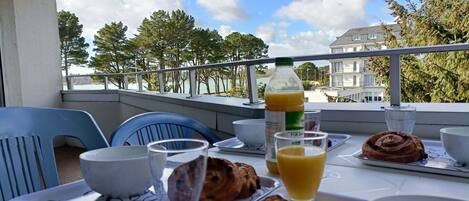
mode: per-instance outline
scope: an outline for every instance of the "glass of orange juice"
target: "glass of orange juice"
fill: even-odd
[[[328,134],[323,132],[307,131],[303,132],[293,131],[282,131],[284,132],[279,132],[274,135],[275,141],[275,146],[277,153],[277,164],[281,178],[290,197],[294,200],[314,200],[317,191],[323,174],[326,158],[327,138]]]

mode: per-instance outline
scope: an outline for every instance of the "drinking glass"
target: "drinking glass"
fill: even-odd
[[[327,139],[328,134],[323,132],[305,131],[304,134],[300,134],[296,131],[282,131],[284,132],[279,132],[274,135],[275,141],[275,145],[277,156],[277,163],[281,179],[290,197],[294,200],[314,200],[315,196],[320,184],[324,170],[325,163],[326,159]]]
[[[321,110],[314,110],[312,111],[305,111],[304,114],[304,119],[305,127],[304,127],[306,131],[319,131],[320,129],[320,128]]]
[[[415,107],[407,106],[391,106],[385,108],[385,118],[387,127],[389,131],[400,131],[405,133],[412,134],[415,125],[416,117],[416,109]]]
[[[189,201],[198,201],[202,190],[206,172],[208,148],[209,144],[207,141],[194,139],[172,139],[158,141],[148,144],[148,153],[153,185],[156,195],[165,201],[167,200],[176,201],[180,200]]]

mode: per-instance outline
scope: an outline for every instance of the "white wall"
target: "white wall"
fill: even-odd
[[[356,51],[362,51],[362,46],[361,44],[358,44],[354,45],[344,46],[344,52],[354,52],[354,48],[356,48]]]
[[[120,97],[106,99],[100,90],[93,93],[86,91],[63,91],[64,106],[68,108],[82,109],[91,113],[108,137],[113,130],[123,121],[129,117],[147,111],[163,111],[181,114],[198,120],[210,127],[217,130],[219,134],[233,133],[231,121],[248,118],[263,118],[263,105],[246,106],[234,98],[201,96],[194,99],[186,99],[185,95],[145,93],[117,91],[112,93]],[[385,130],[384,112],[381,108],[390,104],[389,103],[309,103],[305,104],[305,110],[311,110],[318,109],[322,110],[321,119],[321,127],[324,131],[363,134],[369,134]],[[439,138],[439,129],[443,127],[458,126],[469,126],[469,103],[412,103],[417,109],[415,134],[425,138]],[[366,91],[372,91],[372,88],[365,88]],[[225,135],[221,135],[222,138],[229,137]]]
[[[56,5],[55,0],[0,0],[0,27],[1,34],[0,43],[2,52],[3,72],[6,106],[61,107],[61,99],[60,95],[61,83],[60,58]]]
[[[141,113],[148,112],[148,111],[117,102],[71,102],[63,101],[63,107],[69,109],[74,109],[86,111],[90,113],[96,121],[98,125],[109,141],[111,136],[118,126],[131,117]]]

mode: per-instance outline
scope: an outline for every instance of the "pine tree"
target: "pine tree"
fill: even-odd
[[[314,63],[310,62],[305,62],[294,69],[295,73],[299,76],[301,80],[305,81],[314,80],[318,80],[319,78],[319,76],[318,69]]]
[[[159,69],[164,69],[167,67],[174,68],[178,68],[188,61],[183,58],[187,58],[188,50],[193,29],[194,29],[194,18],[181,10],[175,10],[170,13],[162,10],[160,10],[153,13],[149,18],[145,18],[139,28],[139,33],[137,37],[140,39],[142,46],[149,49],[152,55],[159,64]],[[171,73],[172,86],[173,92],[182,92],[181,83],[181,75],[179,71],[176,71]],[[168,75],[166,75],[164,80],[166,82]]]
[[[268,47],[262,39],[258,38],[251,34],[243,34],[235,32],[225,37],[223,45],[223,50],[226,57],[228,61],[238,61],[242,60],[259,58],[267,56]],[[232,90],[240,90],[243,88],[244,80],[245,73],[241,72],[238,65],[231,67],[231,86]],[[239,81],[239,85],[235,82],[238,80]]]
[[[170,63],[170,68],[177,68],[182,67],[183,63],[188,62],[183,58],[187,58],[187,54],[189,54],[189,47],[194,28],[195,21],[193,17],[187,14],[181,10],[176,10],[171,12],[168,22],[167,37],[169,45],[166,55]],[[182,92],[181,83],[181,71],[174,71],[172,74],[173,88],[173,92],[177,93]]]
[[[99,30],[95,36],[93,42],[96,47],[93,49],[95,52],[95,56],[91,58],[91,66],[95,67],[96,71],[100,73],[121,73],[130,72],[128,66],[134,66],[132,58],[133,56],[131,53],[131,46],[126,36],[127,27],[121,22],[113,22],[110,24],[105,24],[104,27]],[[123,88],[124,82],[123,77],[119,76],[109,76],[109,81],[120,88]]]
[[[68,11],[63,11],[58,12],[58,22],[60,45],[61,59],[62,67],[65,71],[65,75],[68,76],[69,74],[69,69],[71,65],[82,65],[87,63],[88,53],[86,49],[89,47],[89,44],[85,42],[85,38],[82,37],[83,29],[83,25],[79,23],[78,17],[74,14]],[[67,78],[67,87],[70,88],[70,84]]]
[[[382,26],[385,31],[385,45],[392,48],[447,44],[464,43],[469,43],[469,3],[465,0],[422,0],[417,4],[408,0],[406,5],[402,5],[394,0],[386,0],[397,23],[401,26],[400,39],[396,38],[396,33],[394,33],[384,25]],[[469,51],[462,51],[458,52],[453,52],[435,53],[420,55],[401,55],[401,84],[402,88],[401,93],[402,100],[406,102],[469,102],[469,56]],[[378,80],[389,86],[389,59],[381,57],[370,58],[370,70],[376,74]]]
[[[214,63],[222,61],[223,55],[221,51],[221,47],[223,39],[216,30],[212,30],[199,28],[194,28],[189,47],[189,52],[187,60],[189,60],[192,65],[201,65],[209,63]],[[207,93],[211,93],[209,81],[212,77],[215,81],[215,90],[217,93],[220,91],[218,87],[219,85],[219,77],[217,77],[217,73],[216,69],[199,69],[196,74],[198,83],[197,89],[200,94],[200,89],[201,83],[204,83],[207,89]]]

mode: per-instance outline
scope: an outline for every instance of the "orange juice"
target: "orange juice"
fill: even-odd
[[[303,117],[304,109],[304,92],[301,80],[298,77],[293,70],[293,59],[288,57],[280,57],[275,59],[275,70],[265,90],[265,101],[266,105],[265,109],[266,131],[265,130],[266,140],[265,146],[266,150],[266,155],[265,155],[267,167],[270,173],[274,174],[278,174],[276,162],[276,154],[274,142],[274,133],[287,130],[297,131],[301,134],[304,129]]]
[[[270,111],[283,111],[287,112],[296,111],[303,111],[304,109],[304,92],[302,91],[295,91],[297,92],[293,92],[271,93],[266,93],[265,96],[266,109]]]
[[[266,144],[266,148],[269,149],[271,155],[267,155],[267,167],[270,173],[274,174],[278,174],[277,165],[275,161],[275,154],[274,139],[273,135],[277,132],[286,130],[297,129],[302,129],[302,117],[304,109],[304,91],[298,92],[270,93],[265,93],[266,111],[271,112],[269,113],[266,112],[266,138],[267,142]]]
[[[278,167],[282,181],[286,188],[290,197],[296,200],[310,200],[314,198],[319,186],[323,174],[326,157],[325,151],[318,147],[306,147],[294,145],[280,148],[277,154]]]

